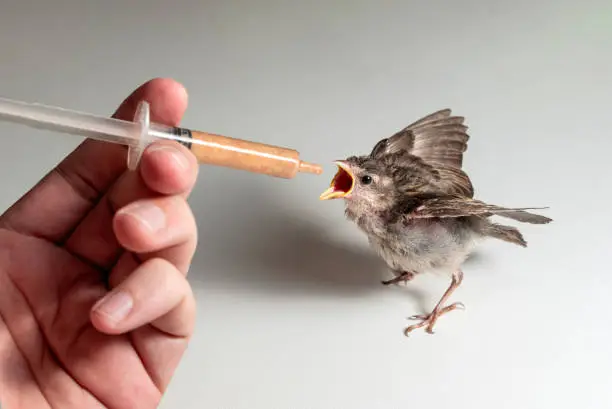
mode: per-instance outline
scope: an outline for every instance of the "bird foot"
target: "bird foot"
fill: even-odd
[[[413,279],[414,275],[413,273],[409,272],[403,272],[403,273],[389,280],[386,280],[382,281],[382,284],[387,286],[392,284],[396,284],[401,282],[405,283]]]
[[[408,319],[413,320],[422,320],[418,323],[408,327],[404,330],[404,334],[408,336],[410,332],[422,327],[426,326],[425,331],[430,334],[434,334],[433,328],[439,317],[446,313],[447,313],[456,309],[465,309],[464,303],[457,302],[442,308],[437,307],[429,314],[415,315],[408,318]]]

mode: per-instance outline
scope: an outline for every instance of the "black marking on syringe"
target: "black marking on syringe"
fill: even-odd
[[[173,127],[170,131],[171,134],[181,138],[189,139],[190,140],[178,139],[176,140],[177,142],[182,144],[191,150],[192,146],[192,141],[191,143],[192,135],[191,130],[187,128],[175,127]]]

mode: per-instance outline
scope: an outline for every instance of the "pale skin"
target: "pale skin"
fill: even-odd
[[[3,409],[79,408],[148,409],[156,408],[192,336],[195,314],[195,301],[186,275],[197,244],[197,229],[191,210],[186,200],[196,181],[198,168],[195,158],[186,148],[174,142],[154,144],[145,151],[137,172],[126,171],[125,147],[86,140],[0,218],[0,403]],[[138,101],[147,100],[151,107],[151,121],[178,126],[187,106],[187,93],[181,85],[169,79],[155,79],[139,87],[119,107],[113,117],[131,120]]]
[[[456,273],[452,274],[452,282],[430,314],[426,314],[412,315],[409,319],[422,321],[418,323],[410,326],[404,330],[404,333],[407,337],[412,331],[426,326],[426,331],[430,334],[434,333],[433,329],[438,319],[445,314],[456,309],[465,309],[464,303],[456,302],[445,307],[444,304],[461,284],[463,280],[463,273],[460,269]],[[390,285],[394,284],[407,283],[413,280],[415,276],[415,274],[411,272],[401,272],[394,277],[393,279],[382,281],[382,285]]]

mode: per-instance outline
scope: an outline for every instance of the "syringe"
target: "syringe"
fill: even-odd
[[[0,119],[23,124],[36,128],[62,132],[107,142],[128,145],[127,165],[129,169],[136,169],[142,153],[149,144],[158,140],[174,140],[189,148],[200,163],[221,166],[284,178],[293,178],[298,173],[322,174],[322,169],[319,165],[301,161],[296,150],[217,135],[185,128],[168,126],[150,121],[150,113],[149,104],[145,101],[140,102],[133,122],[88,114],[61,108],[0,98]]]

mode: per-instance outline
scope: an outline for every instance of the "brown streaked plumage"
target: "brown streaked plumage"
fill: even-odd
[[[385,261],[396,277],[382,284],[408,282],[419,274],[434,272],[452,275],[452,283],[430,314],[410,317],[422,321],[405,329],[406,335],[415,329],[426,326],[426,332],[433,333],[434,324],[440,316],[461,306],[461,302],[443,306],[463,279],[462,264],[481,239],[494,238],[524,247],[528,245],[517,228],[495,223],[489,219],[496,216],[532,224],[545,224],[551,222],[550,218],[529,212],[539,208],[508,208],[485,203],[474,198],[474,189],[468,175],[462,170],[463,158],[469,137],[463,117],[453,116],[450,109],[444,109],[423,117],[390,137],[380,140],[368,155],[354,156],[337,162],[339,169],[328,190],[321,195],[321,199],[345,198],[345,216],[366,233],[370,244]]]

